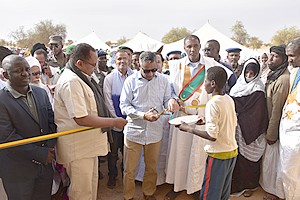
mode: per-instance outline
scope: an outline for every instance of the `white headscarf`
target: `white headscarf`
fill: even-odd
[[[256,59],[252,58],[249,58],[245,63],[242,72],[240,76],[237,80],[236,84],[231,88],[229,95],[234,97],[238,97],[247,96],[255,92],[256,91],[261,91],[265,92],[265,87],[263,83],[260,79],[260,67],[259,63]],[[254,79],[247,83],[245,79],[245,69],[246,69],[248,64],[251,64],[249,63],[253,63],[257,65],[258,67],[258,74],[256,74]]]

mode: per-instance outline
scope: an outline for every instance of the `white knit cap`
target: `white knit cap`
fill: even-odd
[[[39,68],[41,72],[41,67],[39,62],[35,57],[29,56],[25,58],[28,63],[31,69],[34,65],[35,66],[39,67]]]

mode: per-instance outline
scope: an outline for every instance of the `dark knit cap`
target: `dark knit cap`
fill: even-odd
[[[1,63],[3,59],[7,56],[13,54],[13,52],[9,49],[3,46],[0,46],[0,61]]]
[[[286,48],[286,45],[282,45],[278,46],[272,46],[270,49],[270,53],[273,52],[277,53],[278,55],[282,56],[283,60],[287,59],[287,56],[285,52]]]
[[[45,44],[41,43],[37,43],[33,45],[30,51],[31,56],[34,56],[34,52],[39,49],[42,49],[47,52],[47,48],[46,48]]]

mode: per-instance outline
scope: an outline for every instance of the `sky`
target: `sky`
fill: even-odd
[[[300,1],[296,0],[204,0],[139,0],[75,0],[71,1],[63,0],[40,1],[34,0],[10,0],[2,4],[0,14],[1,22],[0,35],[0,39],[11,40],[9,34],[24,25],[25,30],[31,29],[36,24],[44,20],[51,20],[55,24],[65,24],[67,28],[67,39],[75,41],[80,39],[94,31],[102,41],[116,41],[123,37],[128,39],[132,38],[140,31],[157,40],[160,41],[165,34],[173,28],[178,27],[184,27],[191,31],[199,30],[207,21],[216,29],[229,37],[232,37],[231,27],[238,21],[242,22],[247,32],[251,36],[255,36],[266,43],[270,42],[272,37],[277,31],[287,27],[295,26],[300,28]]]

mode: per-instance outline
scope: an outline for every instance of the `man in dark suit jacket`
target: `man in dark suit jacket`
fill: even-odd
[[[56,132],[56,126],[54,123],[54,115],[46,92],[41,88],[29,85],[30,79],[30,69],[29,65],[25,59],[16,55],[10,55],[5,58],[2,63],[4,71],[3,75],[7,80],[7,85],[0,93],[0,143],[4,143],[8,142],[42,135]],[[55,140],[48,140],[11,148],[0,150],[0,172],[5,190],[9,199],[16,200],[46,200],[51,198],[51,193],[53,176],[52,161],[54,157],[54,150]]]

